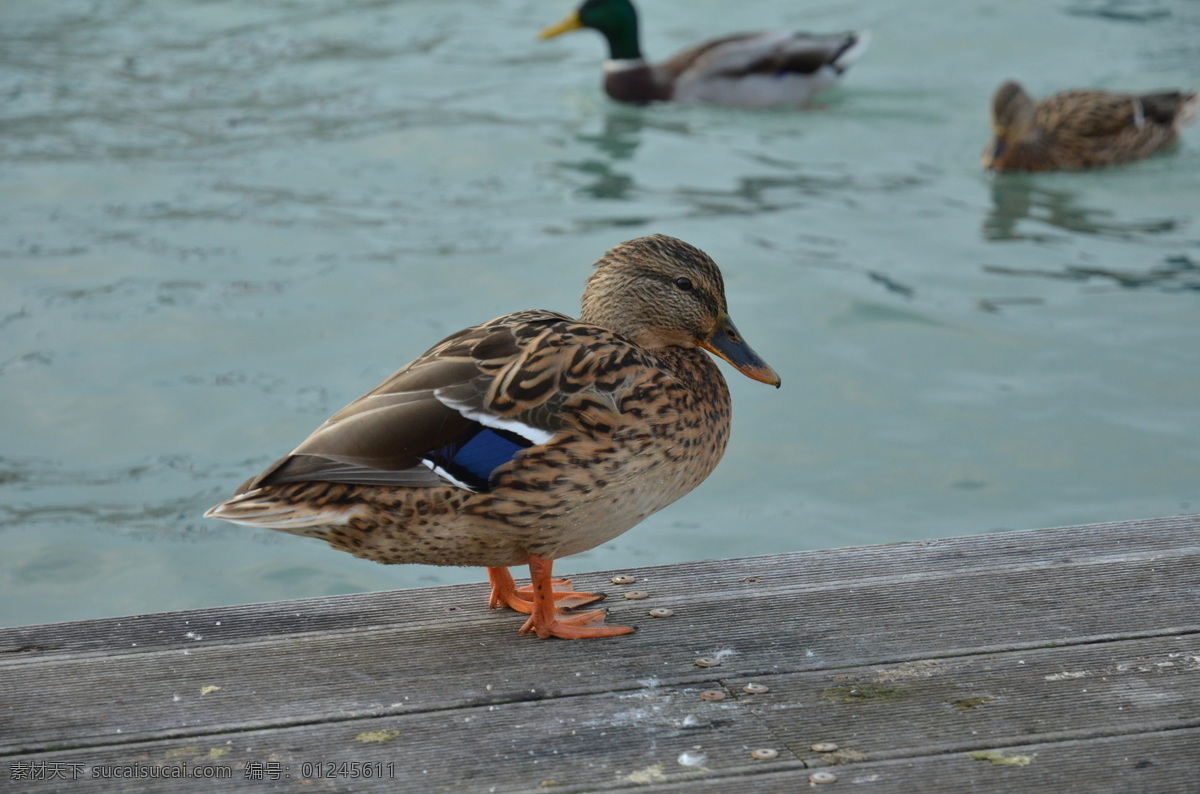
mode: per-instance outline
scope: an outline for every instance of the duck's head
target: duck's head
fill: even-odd
[[[993,138],[983,154],[983,167],[992,168],[1002,162],[1014,143],[1029,140],[1036,136],[1035,112],[1036,104],[1020,84],[1014,81],[1007,81],[998,88],[993,96],[991,112]]]
[[[722,276],[715,262],[701,250],[676,238],[663,235],[653,235],[625,242],[609,250],[597,263],[584,291],[581,320],[616,332],[645,349],[652,351],[670,347],[702,348],[722,358],[750,378],[779,387],[781,379],[746,343],[729,317]]]
[[[578,8],[558,23],[542,30],[538,37],[547,39],[578,29],[589,28],[599,31],[607,39],[610,49],[610,57],[615,60],[629,60],[641,58],[638,36],[638,16],[630,0],[586,0]]]

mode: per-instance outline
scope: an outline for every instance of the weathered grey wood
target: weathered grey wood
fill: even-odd
[[[656,794],[794,794],[799,791],[842,792],[952,794],[1195,794],[1197,792],[1197,759],[1200,755],[1200,729],[1186,729],[1152,734],[1114,736],[1096,740],[1032,744],[1006,748],[1001,752],[1010,762],[997,764],[960,753],[876,762],[870,761],[827,769],[839,778],[833,785],[811,786],[808,777],[814,769],[768,771],[764,765],[754,777],[716,777],[644,787],[638,791]],[[1023,766],[1011,762],[1020,760],[1024,755],[1030,762]],[[563,794],[587,789],[567,789]]]
[[[0,677],[12,690],[12,715],[0,731],[0,751],[50,750],[64,741],[79,747],[107,742],[115,719],[127,740],[191,735],[196,724],[229,730],[420,710],[639,688],[638,680],[654,675],[678,684],[706,677],[693,663],[697,655],[731,650],[724,669],[732,674],[828,669],[855,665],[1200,630],[1200,611],[1184,597],[1158,598],[1156,592],[1186,593],[1200,567],[1200,548],[1186,553],[1089,557],[1052,567],[944,569],[940,577],[890,570],[884,559],[870,580],[845,580],[822,587],[787,588],[783,565],[761,557],[756,568],[763,581],[718,580],[718,588],[675,582],[672,597],[665,570],[648,570],[639,586],[668,594],[643,601],[614,603],[614,619],[640,621],[643,630],[635,637],[585,643],[545,643],[515,635],[520,617],[463,606],[446,622],[438,611],[417,623],[411,613],[397,627],[315,631],[225,645],[203,638],[184,648],[56,656],[34,665],[31,656],[0,668]],[[657,604],[676,609],[676,617],[666,620],[636,617]],[[51,693],[38,690],[46,676],[60,682]],[[199,696],[204,686],[222,686],[221,695]],[[452,688],[437,685],[449,674],[456,683]]]
[[[636,636],[581,642],[540,641],[515,635],[520,616],[483,609],[484,586],[437,588],[0,630],[0,753],[11,762],[159,763],[206,758],[238,769],[232,782],[127,780],[120,790],[225,790],[270,784],[241,778],[251,762],[366,761],[398,764],[394,780],[306,780],[305,790],[369,791],[684,790],[706,790],[795,790],[825,758],[808,749],[814,741],[837,741],[845,751],[838,790],[877,767],[900,787],[875,790],[961,791],[963,781],[1059,767],[1060,748],[1077,743],[1081,756],[1119,736],[1152,748],[1161,770],[1177,769],[1174,745],[1195,741],[1200,712],[1200,517],[1189,517],[633,570],[651,599],[627,602],[604,573],[576,577],[577,585],[608,590],[613,620],[640,623]],[[1021,769],[990,767],[963,752],[1040,744],[1037,762]],[[950,776],[955,786],[904,788],[925,773]],[[754,746],[774,747],[781,755],[770,763],[749,758]],[[740,688],[750,677],[772,687],[765,695],[745,695]],[[112,780],[70,783],[71,790],[114,790]],[[58,791],[63,781],[28,781],[21,790]],[[700,654],[721,655],[722,666],[704,669],[693,663]],[[722,702],[700,701],[701,688],[726,688]],[[400,731],[382,743],[354,739],[372,731]],[[676,616],[657,620],[645,615],[653,606],[670,606]],[[705,754],[697,767],[678,763],[684,752]],[[1183,778],[1154,776],[1166,790]]]
[[[762,593],[773,587],[818,592],[852,583],[900,577],[915,581],[971,571],[1020,567],[1037,570],[1089,559],[1121,560],[1126,555],[1152,556],[1200,546],[1200,519],[1195,515],[884,545],[688,563],[652,569],[656,595],[692,598],[720,587],[725,597],[737,597],[741,578],[760,576],[763,582],[746,591]],[[486,598],[486,586],[481,584],[309,599],[14,628],[0,628],[0,664],[25,657],[155,649],[192,646],[186,635],[192,630],[211,642],[257,641],[266,636],[312,631],[357,629],[427,622],[432,616],[468,631],[479,614],[479,603]],[[577,583],[619,595],[619,589],[607,583],[607,572],[577,576]],[[569,571],[570,557],[557,567]]]
[[[699,688],[656,687],[617,696],[603,695],[430,712],[291,728],[281,731],[220,734],[182,745],[193,749],[188,755],[177,755],[181,742],[158,742],[133,745],[146,763],[169,763],[180,757],[199,764],[213,751],[230,751],[212,763],[239,765],[269,756],[288,767],[294,781],[308,761],[399,761],[394,777],[372,782],[336,780],[341,791],[489,791],[537,790],[552,779],[557,787],[606,785],[635,786],[637,781],[702,776],[701,770],[679,765],[679,756],[702,745],[707,767],[734,769],[751,765],[746,749],[768,743],[768,733],[752,719],[735,719],[728,715],[738,703],[711,703],[698,698]],[[131,747],[108,748],[31,756],[40,759],[62,758],[89,764],[129,763]],[[189,790],[211,791],[211,781],[195,781]],[[382,732],[382,742],[356,739],[371,731]]]
[[[949,790],[961,791],[963,779],[995,786],[1016,772],[967,757],[972,749],[999,752],[998,761],[1025,755],[1052,768],[1058,791],[1123,789],[1090,787],[1108,779],[1156,781],[1162,788],[1139,786],[1124,791],[1189,791],[1187,787],[1167,788],[1166,770],[1177,784],[1194,778],[1199,726],[1183,730],[1163,724],[1198,720],[1195,655],[1171,650],[1164,639],[1134,641],[1113,657],[1123,660],[1084,670],[1062,670],[1073,649],[1045,649],[989,660],[955,660],[956,665],[979,668],[959,678],[951,666],[936,662],[862,668],[842,673],[757,678],[771,687],[769,694],[741,694],[738,680],[705,682],[694,687],[651,686],[636,692],[430,712],[202,737],[192,742],[159,742],[26,756],[26,761],[74,763],[90,767],[135,763],[191,766],[217,764],[240,769],[226,785],[197,779],[172,791],[232,790],[249,784],[240,770],[267,757],[296,780],[308,761],[402,763],[385,779],[317,781],[334,791],[380,791],[545,790],[551,780],[556,791],[606,790],[679,780],[737,779],[741,790],[761,790],[758,775],[770,770],[782,788],[793,786],[827,760],[860,762],[831,768],[843,783],[902,779],[916,787],[887,790],[929,792],[952,756]],[[900,699],[870,698],[846,705],[820,696],[815,704],[795,696],[799,678],[819,679],[820,692],[852,684],[911,689]],[[1082,790],[1063,785],[1069,779],[1054,761],[1064,743],[1076,748],[1063,759],[1089,758]],[[1005,719],[1025,722],[1009,735],[975,735],[993,722],[990,709],[1008,709]],[[1000,683],[1019,661],[1027,661],[1013,689],[981,686],[979,673],[990,673]],[[1062,700],[1088,702],[1082,691],[1090,680],[1104,685],[1087,708],[1064,708]],[[1122,707],[1153,709],[1156,701],[1170,704],[1171,711],[1154,717],[1121,714]],[[840,739],[840,751],[830,756],[810,751],[810,743]],[[748,751],[764,747],[781,751],[776,761],[753,761]],[[1168,676],[1152,688],[1132,687],[1144,672]],[[703,701],[698,692],[724,687],[731,695],[721,702]],[[1049,699],[1021,689],[1021,681],[1031,689],[1069,687]],[[77,781],[85,790],[111,790],[112,781]],[[125,790],[154,791],[160,782],[143,780]],[[1108,749],[1092,755],[1082,733],[1098,741]],[[890,756],[916,759],[905,765],[875,763]],[[995,702],[979,702],[984,691],[997,692]],[[1042,780],[1044,770],[1034,769],[1023,778]],[[1022,784],[993,790],[1037,790]],[[1015,741],[1018,730],[1029,731],[1022,742]]]
[[[1200,727],[1200,634],[1184,635],[927,660],[755,678],[771,687],[771,692],[743,698],[744,705],[810,767],[840,759],[810,751],[814,743],[833,741],[845,752],[860,753],[874,759],[932,755],[1027,744],[1035,737],[1040,741],[1096,738],[1118,734],[1135,734]],[[725,681],[732,691],[739,691],[745,680],[738,678]]]

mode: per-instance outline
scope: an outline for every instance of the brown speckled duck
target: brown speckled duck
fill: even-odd
[[[1092,90],[1076,90],[1059,93],[1035,103],[1017,82],[1008,81],[998,88],[992,100],[993,138],[983,153],[983,167],[998,171],[1042,171],[1078,169],[1114,165],[1144,158],[1175,140],[1180,130],[1193,120],[1196,114],[1197,94],[1177,91],[1140,95],[1114,93]]]
[[[605,624],[603,610],[571,612],[604,596],[570,591],[569,581],[551,579],[552,561],[607,542],[692,490],[714,470],[728,441],[731,405],[727,384],[706,350],[724,359],[750,378],[778,386],[779,378],[745,343],[728,316],[721,273],[709,255],[678,239],[656,234],[627,242],[608,251],[597,263],[583,294],[581,319],[536,309],[510,314],[453,334],[330,418],[293,451],[241,486],[233,497],[207,511],[206,516],[318,538],[354,555],[379,562],[487,567],[491,586],[490,607],[504,605],[530,616],[520,631],[571,639],[626,634],[633,628]],[[532,585],[517,589],[507,566],[529,564]]]
[[[866,50],[870,35],[863,33],[812,34],[786,31],[770,31],[729,35],[693,46],[660,63],[651,65],[644,59],[640,47],[637,13],[630,0],[587,0],[562,21],[541,31],[541,38],[550,38],[576,29],[591,28],[604,35],[611,55],[604,65],[604,89],[612,99],[631,104],[645,104],[657,101],[701,102],[741,108],[759,108],[802,105],[837,82],[848,67]]]

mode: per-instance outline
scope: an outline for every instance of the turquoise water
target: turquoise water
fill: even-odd
[[[533,36],[572,5],[544,0],[408,0],[404,2],[8,2],[0,49],[0,620],[9,625],[483,579],[482,570],[373,565],[304,539],[201,519],[201,514],[340,408],[448,332],[509,311],[532,307],[574,312],[591,262],[616,241],[659,231],[702,246],[724,267],[733,317],[751,344],[784,378],[779,392],[728,372],[735,403],[734,439],[720,468],[698,491],[611,543],[558,564],[565,572],[1164,515],[1197,510],[1200,458],[1200,128],[1189,129],[1177,150],[1129,167],[1093,173],[995,179],[979,170],[991,90],[1012,76],[1038,94],[1080,85],[1129,90],[1200,86],[1200,7],[1194,2],[815,3],[642,0],[645,49],[657,57],[710,35],[761,27],[873,30],[873,46],[840,86],[808,112],[614,106],[599,92],[600,39],[583,33],[538,43]]]

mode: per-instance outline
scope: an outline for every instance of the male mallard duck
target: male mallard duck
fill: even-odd
[[[530,616],[520,631],[564,638],[605,637],[632,632],[631,627],[604,625],[604,611],[561,612],[602,599],[603,595],[570,592],[569,582],[551,579],[552,560],[587,550],[619,535],[695,488],[716,467],[728,441],[731,405],[727,384],[706,350],[724,359],[750,378],[778,386],[779,378],[746,344],[729,318],[721,273],[709,255],[680,240],[658,234],[626,242],[608,251],[597,263],[583,294],[581,319],[539,309],[510,314],[453,334],[330,418],[293,451],[241,486],[233,497],[207,511],[206,516],[323,539],[336,548],[379,562],[488,567],[492,606],[505,605]],[[506,566],[528,563],[532,585],[518,590]]]
[[[1130,162],[1147,156],[1175,140],[1180,130],[1195,118],[1197,94],[1176,91],[1141,95],[1111,93],[1094,90],[1077,90],[1060,93],[1035,103],[1017,82],[1009,81],[999,87],[992,100],[993,137],[983,154],[983,167],[999,171],[1043,171],[1087,168]]]
[[[817,35],[777,31],[731,35],[696,45],[659,64],[649,65],[640,50],[637,13],[630,0],[588,0],[558,24],[541,31],[540,38],[549,38],[584,27],[596,30],[606,37],[611,55],[604,65],[604,89],[612,99],[639,105],[655,101],[696,101],[749,109],[804,104],[819,92],[833,85],[849,65],[865,50],[870,36],[860,33]]]

